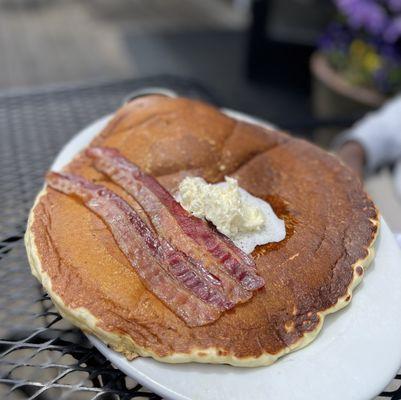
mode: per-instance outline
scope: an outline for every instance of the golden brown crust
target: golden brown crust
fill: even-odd
[[[250,302],[238,306],[211,325],[190,329],[144,287],[119,250],[105,225],[81,205],[66,196],[49,189],[44,192],[31,213],[27,237],[27,246],[32,268],[55,300],[62,312],[80,326],[96,334],[119,350],[129,354],[137,353],[170,362],[198,361],[203,362],[225,362],[243,366],[266,365],[287,352],[310,342],[320,329],[325,315],[349,303],[353,287],[361,280],[360,267],[366,267],[373,254],[372,246],[378,230],[378,212],[353,174],[334,157],[306,142],[281,133],[231,119],[210,106],[187,100],[150,96],[136,100],[119,111],[106,129],[93,141],[98,145],[117,147],[126,156],[157,177],[172,190],[177,181],[173,176],[192,170],[212,181],[220,180],[225,174],[233,174],[239,179],[240,185],[256,196],[268,199],[277,213],[286,220],[287,236],[282,243],[265,245],[254,252],[259,273],[266,279],[266,287],[257,293]],[[68,166],[69,170],[89,178],[102,181],[129,201],[133,200],[91,168],[84,156],[80,155]]]

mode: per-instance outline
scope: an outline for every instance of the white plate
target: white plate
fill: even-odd
[[[376,245],[377,255],[359,288],[356,289],[351,305],[327,318],[321,333],[312,344],[301,350],[286,356],[271,366],[247,369],[224,365],[190,364],[166,364],[145,358],[140,358],[130,362],[95,338],[90,336],[91,342],[117,367],[134,379],[167,399],[182,400],[220,400],[224,399],[237,400],[262,400],[269,399],[292,400],[315,399],[336,400],[364,400],[369,399],[380,393],[395,375],[401,364],[401,253],[386,223],[382,219],[382,229]],[[59,170],[105,126],[111,116],[105,116],[76,135],[62,150],[52,166],[52,170]],[[242,114],[226,110],[226,112],[240,119],[255,120]]]

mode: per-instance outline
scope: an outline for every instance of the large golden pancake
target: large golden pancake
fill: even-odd
[[[185,174],[200,175],[213,182],[223,179],[225,174],[238,178],[240,185],[252,194],[269,201],[277,214],[286,221],[287,236],[283,242],[258,247],[253,254],[259,274],[267,281],[265,287],[257,292],[250,301],[226,312],[214,323],[200,327],[190,328],[144,287],[103,222],[75,199],[48,188],[41,191],[30,214],[26,236],[26,244],[32,272],[42,283],[63,316],[86,331],[95,335],[128,357],[147,356],[166,362],[206,362],[248,366],[268,365],[284,354],[308,344],[321,329],[325,315],[350,303],[353,288],[359,283],[373,255],[373,245],[379,226],[377,211],[352,172],[333,156],[305,141],[294,138],[286,134],[235,120],[202,103],[181,98],[175,99],[159,96],[149,96],[135,100],[121,109],[103,132],[94,140],[94,144],[118,149],[128,158],[156,177],[172,192]],[[133,199],[92,167],[89,160],[82,153],[68,165],[67,170],[104,184],[133,204]]]

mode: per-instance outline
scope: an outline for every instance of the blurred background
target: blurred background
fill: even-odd
[[[163,74],[195,78],[216,94],[222,104],[269,119],[286,127],[297,126],[311,114],[309,58],[323,29],[334,15],[335,7],[330,0],[297,0],[263,1],[237,0],[82,0],[0,0],[0,89],[14,89],[20,87],[87,81],[106,80],[125,77],[132,78]]]
[[[186,87],[192,83],[218,105],[234,109],[259,117],[331,151],[337,151],[341,135],[369,113],[379,110],[401,90],[401,0],[38,0],[0,0],[0,196],[0,226],[2,234],[0,248],[0,399],[12,388],[10,398],[65,399],[160,399],[117,370],[86,342],[81,332],[63,320],[29,274],[22,240],[29,208],[52,158],[65,141],[91,121],[115,109],[127,93],[141,85],[184,78]],[[380,162],[362,173],[367,190],[374,199],[395,234],[401,232],[401,162],[395,168],[401,149],[401,99],[391,113],[378,119],[370,148],[381,150]],[[397,376],[380,398],[401,399],[401,374]],[[363,163],[363,155],[351,147],[346,154],[349,161]],[[391,134],[392,142],[383,147],[382,131]]]
[[[205,0],[0,0],[0,91],[13,91],[45,85],[67,85],[125,78],[139,78],[164,74],[195,79],[209,90],[221,105],[255,115],[329,149],[336,134],[350,126],[368,111],[378,108],[401,88],[399,37],[401,33],[400,0]],[[393,229],[401,231],[401,214],[389,174],[380,170],[380,179],[371,178],[367,181],[368,189],[375,198]],[[368,2],[383,8],[389,17],[385,23],[377,7],[367,7]],[[380,28],[384,23],[388,29]]]

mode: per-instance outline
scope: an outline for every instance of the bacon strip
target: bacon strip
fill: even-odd
[[[146,174],[137,166],[126,159],[115,149],[96,147],[86,149],[86,154],[94,160],[96,168],[107,175],[135,198],[147,212],[151,219],[159,207],[157,203],[162,203],[179,226],[182,232],[195,242],[214,258],[221,270],[236,280],[245,290],[252,291],[264,286],[265,282],[257,273],[253,259],[236,247],[230,239],[214,230],[204,221],[189,214],[154,177]],[[245,293],[240,293],[239,298],[246,298]]]
[[[222,269],[219,262],[205,249],[184,233],[175,218],[154,193],[141,184],[138,180],[132,179],[130,174],[124,169],[125,159],[121,158],[121,162],[117,162],[115,157],[102,156],[100,153],[98,157],[94,158],[95,167],[109,176],[131,194],[146,212],[158,234],[168,240],[173,246],[205,266],[209,272],[215,276],[220,282],[228,299],[234,304],[247,301],[252,297],[252,293],[244,288],[228,273]],[[86,152],[93,156],[94,152],[99,153],[96,149],[90,149]]]
[[[110,229],[118,245],[138,274],[147,288],[153,293],[190,326],[199,326],[215,321],[220,315],[222,311],[233,306],[226,298],[217,280],[205,270],[197,269],[189,262],[184,254],[176,250],[166,240],[157,238],[152,231],[132,208],[120,197],[105,187],[88,181],[81,177],[71,174],[50,173],[47,178],[47,183],[53,188],[63,193],[73,195],[83,201],[84,205],[98,215]]]

